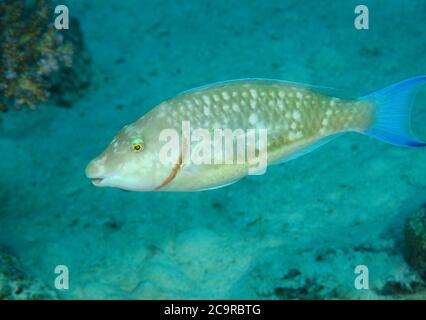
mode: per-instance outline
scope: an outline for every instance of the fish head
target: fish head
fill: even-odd
[[[171,165],[166,165],[159,161],[159,149],[161,145],[158,142],[158,136],[155,132],[155,128],[144,127],[140,121],[127,126],[121,129],[104,151],[87,165],[86,170],[86,176],[92,180],[93,185],[100,187],[114,187],[129,191],[152,191],[157,189],[167,177],[168,173],[171,169]]]

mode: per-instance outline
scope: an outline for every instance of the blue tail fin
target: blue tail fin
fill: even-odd
[[[425,147],[426,143],[417,139],[411,134],[410,123],[411,104],[417,88],[421,85],[426,83],[426,76],[419,76],[395,84],[375,92],[362,98],[366,100],[374,101],[376,105],[375,119],[372,125],[366,130],[365,134],[378,139],[395,145],[413,147]]]

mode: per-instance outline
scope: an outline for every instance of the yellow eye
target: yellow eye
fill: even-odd
[[[144,147],[143,146],[141,143],[137,143],[139,144],[133,144],[132,146],[132,150],[134,151],[138,151],[136,152],[142,151]]]
[[[144,148],[144,144],[142,140],[140,139],[135,139],[135,141],[132,141],[131,150],[135,152],[139,152],[143,150]]]

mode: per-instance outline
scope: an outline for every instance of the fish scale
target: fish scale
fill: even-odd
[[[187,92],[176,98],[168,101],[164,108],[175,108],[183,105],[184,111],[177,117],[170,116],[169,120],[176,123],[176,128],[180,127],[182,121],[190,121],[193,128],[206,128],[212,130],[216,128],[229,128],[233,130],[240,128],[246,130],[252,128],[264,128],[268,130],[268,153],[272,152],[274,156],[268,158],[268,162],[275,162],[281,157],[285,158],[287,154],[279,154],[278,150],[291,152],[334,134],[346,131],[364,129],[372,121],[373,113],[373,105],[368,101],[344,100],[317,93],[302,86],[290,85],[284,82],[279,84],[274,81],[247,81],[243,80]],[[199,117],[193,117],[194,113]]]

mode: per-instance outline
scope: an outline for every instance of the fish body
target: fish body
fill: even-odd
[[[275,80],[254,79],[229,81],[193,89],[161,103],[135,122],[123,128],[103,153],[88,165],[85,173],[97,186],[109,186],[136,191],[197,191],[221,187],[232,183],[249,174],[252,168],[252,174],[264,173],[266,166],[287,161],[309,152],[340,134],[347,132],[357,132],[372,136],[393,144],[418,147],[426,145],[409,134],[409,99],[415,88],[426,81],[426,77],[417,77],[399,83],[364,97],[353,99],[344,99],[332,96],[315,87]],[[135,139],[143,142],[143,150],[134,153]],[[218,132],[225,136],[224,131],[233,135],[226,145]],[[167,144],[174,147],[167,150]],[[240,148],[240,140],[245,148]]]

